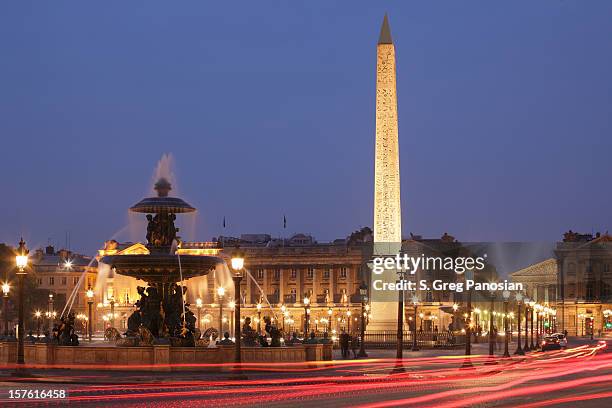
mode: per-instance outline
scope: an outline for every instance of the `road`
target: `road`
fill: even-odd
[[[407,406],[446,408],[467,406],[496,407],[590,406],[595,407],[612,406],[612,354],[605,343],[595,342],[572,347],[566,350],[531,353],[506,359],[477,355],[467,358],[458,354],[441,356],[432,351],[398,361],[391,358],[371,358],[364,360],[341,360],[312,367],[304,364],[250,365],[244,367],[245,378],[227,374],[202,374],[195,372],[164,373],[79,371],[75,370],[36,372],[34,378],[3,377],[0,383],[0,406],[36,406],[36,401],[7,399],[9,389],[64,389],[68,391],[68,399],[54,401],[46,400],[38,403],[79,406],[163,407],[313,407],[360,407],[367,408]]]

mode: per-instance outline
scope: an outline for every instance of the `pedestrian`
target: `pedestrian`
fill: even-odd
[[[349,340],[350,342],[349,336],[343,329],[340,336],[340,342],[342,358],[344,359],[348,358]]]

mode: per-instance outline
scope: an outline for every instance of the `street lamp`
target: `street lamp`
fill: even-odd
[[[533,300],[532,299],[529,303],[530,309],[530,316],[529,318],[531,322],[530,323],[531,328],[530,331],[531,342],[530,346],[530,350],[536,350],[536,346],[534,343],[533,335],[534,325],[533,318],[534,308],[536,304],[537,303]]]
[[[541,315],[543,307],[542,305],[538,304],[537,303],[535,307],[536,315],[536,348],[539,349],[541,348],[540,343],[540,331]]]
[[[257,328],[258,334],[261,334],[261,317],[262,305],[260,301],[256,306],[258,317],[257,323]]]
[[[19,304],[18,311],[18,341],[17,364],[16,374],[21,374],[22,376],[25,372],[24,365],[25,364],[24,357],[24,284],[23,280],[26,273],[26,268],[28,264],[28,254],[29,252],[26,247],[25,242],[21,238],[15,259],[16,260],[18,283],[18,300]]]
[[[53,332],[53,314],[54,302],[54,298],[52,293],[49,293],[48,298],[48,316],[49,320],[48,323],[48,329],[50,336]]]
[[[504,332],[504,352],[503,357],[510,357],[508,346],[509,339],[508,320],[508,302],[510,297],[510,293],[507,289],[502,292],[502,296],[504,301],[504,314],[503,318]]]
[[[201,309],[203,305],[202,299],[201,298],[197,298],[196,300],[197,316],[197,327],[201,332]]]
[[[94,323],[92,314],[92,310],[94,299],[94,291],[89,287],[86,293],[88,308],[88,337],[90,342],[92,341],[93,327]]]
[[[219,302],[219,330],[218,340],[219,342],[223,335],[223,299],[225,292],[225,288],[221,286],[220,285],[217,289],[217,293]]]
[[[41,337],[40,336],[40,321],[42,314],[38,309],[34,314],[35,317],[37,321],[37,338]]]
[[[330,307],[327,312],[328,316],[328,321],[329,321],[327,330],[330,331],[331,329],[332,321],[333,321],[332,317],[333,313],[333,309]]]
[[[235,352],[234,361],[236,365],[235,369],[236,374],[241,374],[241,324],[240,310],[241,302],[241,287],[242,273],[244,266],[244,254],[237,245],[233,255],[232,253],[231,263],[232,269],[235,271],[232,277],[234,285],[235,299],[234,331],[235,343]]]
[[[282,304],[280,310],[281,308],[281,313],[283,317],[283,322],[282,326],[283,336],[285,335],[285,322],[288,316],[288,313],[284,304]]]
[[[361,316],[360,335],[361,339],[360,340],[360,350],[357,356],[363,358],[369,357],[368,356],[365,350],[365,317],[366,313],[365,308],[365,304],[367,301],[367,292],[368,288],[364,280],[362,282],[359,288],[361,299]]]
[[[350,336],[351,331],[350,327],[352,312],[351,310],[347,310],[346,314],[347,316],[347,330]]]
[[[306,339],[308,335],[309,329],[309,314],[310,310],[309,308],[310,300],[308,297],[304,297],[303,301],[304,305],[304,339]]]
[[[419,300],[417,296],[414,296],[412,299],[414,310],[414,319],[413,338],[413,342],[411,351],[419,351],[418,345],[417,342],[417,333],[416,328],[417,320],[416,322],[417,316],[417,311]]]
[[[4,335],[7,339],[8,338],[9,332],[8,309],[8,301],[10,289],[10,286],[8,282],[5,282],[2,286],[3,298],[3,302],[4,328]]]
[[[494,356],[494,347],[495,337],[493,331],[494,306],[495,293],[492,291],[490,292],[491,302],[491,312],[489,315],[489,356]]]
[[[521,343],[521,302],[523,299],[523,295],[519,292],[520,293],[516,293],[515,297],[517,304],[518,308],[517,331],[517,348],[514,354],[517,355],[523,355],[525,354],[522,348]]]
[[[114,310],[115,302],[114,295],[110,298],[109,303],[110,301],[110,327],[113,327],[114,329],[115,321],[115,314]]]
[[[231,331],[232,324],[234,319],[235,308],[236,306],[236,302],[235,300],[231,300],[228,305],[229,306],[231,315],[230,316],[230,323],[229,325]],[[235,336],[235,329],[234,331],[234,338]]]

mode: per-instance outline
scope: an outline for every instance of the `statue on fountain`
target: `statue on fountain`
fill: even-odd
[[[75,315],[73,311],[67,314],[69,315],[65,315],[60,318],[60,323],[57,329],[57,336],[58,344],[64,346],[76,346],[79,344],[78,337],[75,332],[74,327],[75,319]]]
[[[251,317],[246,317],[241,331],[242,335],[242,341],[243,345],[250,347],[256,347],[258,339],[258,335],[256,331],[250,326],[251,322]]]
[[[267,316],[265,317],[264,318],[265,326],[265,330],[271,338],[271,342],[270,345],[272,347],[280,347],[281,345],[280,338],[281,340],[282,335],[282,331],[278,329],[275,325],[272,325],[271,318]]]

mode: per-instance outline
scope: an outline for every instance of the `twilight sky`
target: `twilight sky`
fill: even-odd
[[[4,1],[0,6],[0,169],[4,177],[0,207],[0,242],[16,243],[21,233],[32,248],[51,242],[63,246],[66,231],[70,231],[73,249],[90,254],[129,222],[126,209],[148,193],[156,164],[165,151],[173,154],[180,195],[199,209],[194,237],[203,241],[219,234],[311,232],[320,242],[344,236],[358,227],[372,224],[376,42],[384,11],[388,11],[398,59],[399,118],[404,235],[412,232],[436,238],[446,231],[464,241],[543,241],[559,239],[567,228],[587,232],[612,228],[610,161],[612,142],[612,1],[543,1],[483,2],[310,1],[306,2],[78,2]],[[282,215],[287,215],[288,229],[282,230]],[[227,218],[227,229],[221,229],[223,215]],[[128,239],[124,231],[115,237]]]

